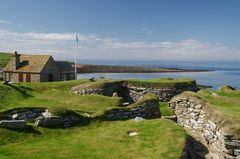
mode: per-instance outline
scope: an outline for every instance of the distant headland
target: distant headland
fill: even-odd
[[[149,67],[131,66],[119,66],[103,65],[85,64],[77,64],[77,72],[80,73],[167,73],[186,72],[205,72],[210,71],[212,70],[194,69],[190,69],[172,68],[167,68],[153,67]],[[73,65],[74,67],[74,64]]]
[[[109,65],[105,65],[87,64],[77,64],[77,73],[167,73],[186,72],[205,72],[210,71],[212,70],[198,69],[191,69],[175,68],[171,68],[153,67],[149,67],[131,66],[125,66]],[[0,53],[0,71],[10,60],[13,54],[9,53]],[[69,63],[73,68],[75,67],[74,63],[70,62]]]

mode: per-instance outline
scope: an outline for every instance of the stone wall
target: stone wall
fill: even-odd
[[[36,118],[36,120],[35,125],[37,126],[53,128],[56,127],[60,127],[65,128],[73,126],[73,125],[78,123],[80,122],[80,118],[77,116],[71,115],[67,115],[69,116],[44,116]]]
[[[26,121],[24,120],[0,120],[0,128],[16,129],[24,129],[26,126]]]
[[[48,82],[49,80],[49,74],[52,74],[53,76],[53,81],[58,81],[62,80],[60,78],[60,71],[58,67],[54,61],[52,57],[48,60],[48,61],[44,66],[41,72],[41,74],[40,81],[43,82]]]
[[[179,88],[171,87],[163,87],[159,88],[149,87],[139,87],[131,85],[128,85],[129,90],[130,94],[130,97],[134,100],[132,101],[137,101],[139,99],[143,97],[143,95],[150,93],[154,94],[158,97],[159,101],[170,101],[172,97],[185,91],[196,91],[199,89],[196,86]]]
[[[111,82],[107,83],[100,87],[94,88],[84,88],[84,85],[82,89],[81,85],[82,86],[81,84],[80,87],[76,86],[78,87],[73,87],[72,90],[75,94],[84,95],[95,94],[99,94],[107,96],[111,96],[114,94],[112,93],[118,92],[122,89],[124,89],[121,87],[125,87],[126,84],[122,82],[110,83]]]
[[[18,83],[19,81],[19,73],[15,72],[16,73],[12,72],[14,73],[10,72],[5,72],[4,75],[4,81],[10,81]],[[30,73],[30,77],[31,75],[30,79],[31,81],[29,82],[40,82],[40,74],[38,73]],[[23,73],[23,82],[26,82],[27,77],[26,79],[26,77],[27,73]]]
[[[181,125],[188,128],[193,129],[200,130],[201,134],[208,144],[209,150],[216,154],[219,159],[235,159],[240,158],[240,140],[237,140],[233,138],[233,134],[228,134],[223,131],[215,121],[207,116],[207,112],[203,107],[205,106],[203,102],[199,99],[197,97],[191,96],[180,95],[175,97],[170,101],[170,105],[175,111],[175,113],[177,117],[177,122]],[[218,159],[215,156],[214,159]]]
[[[103,118],[109,120],[121,120],[133,118],[137,117],[141,117],[146,119],[159,118],[161,117],[161,115],[159,107],[159,102],[156,100],[151,100],[153,101],[148,101],[144,103],[138,104],[133,107],[129,107],[117,108],[109,110],[104,113]]]
[[[72,88],[71,91],[76,94],[81,95],[99,94],[101,95],[108,96],[114,96],[123,97],[123,99],[127,102],[132,103],[133,101],[129,95],[129,89],[127,87],[127,83],[123,81],[118,81],[120,82],[111,82],[103,84],[103,86],[95,88],[84,88],[84,86],[80,85]]]
[[[0,127],[16,127],[23,128],[24,123],[30,122],[34,122],[35,121],[36,126],[49,127],[61,127],[66,128],[71,126],[80,122],[82,116],[81,116],[77,114],[69,114],[57,116],[53,116],[46,108],[21,108],[17,109],[13,109],[5,111],[0,113]]]
[[[14,109],[6,111],[0,113],[0,120],[24,120],[26,121],[35,120],[37,117],[42,116],[42,113],[45,112],[45,108],[24,108],[22,109]]]
[[[96,88],[83,88],[79,86],[73,87],[72,90],[73,93],[80,95],[99,94],[108,96],[112,96],[116,92],[119,97],[123,97],[127,102],[132,103],[137,101],[142,98],[145,94],[151,93],[156,95],[157,96],[159,101],[169,101],[172,97],[185,91],[197,91],[198,89],[196,85],[194,86],[186,86],[181,88],[169,87],[153,88],[155,87],[140,87],[128,84],[127,82],[118,82],[114,83],[106,83],[104,87]]]

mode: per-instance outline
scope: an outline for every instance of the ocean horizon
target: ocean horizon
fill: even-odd
[[[79,63],[87,64],[108,65],[130,66],[153,67],[174,68],[195,69],[212,70],[208,72],[194,72],[172,73],[102,73],[100,74],[106,78],[117,79],[125,79],[138,78],[142,79],[161,78],[191,78],[196,80],[198,85],[202,85],[211,86],[214,90],[223,85],[229,85],[235,88],[240,89],[240,66],[238,61],[224,61],[220,62],[206,61],[144,61],[110,60],[80,60]],[[85,74],[78,74],[78,79],[88,78],[97,77],[101,76],[97,73],[87,73]]]

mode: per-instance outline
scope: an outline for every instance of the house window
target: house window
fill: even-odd
[[[18,73],[18,80],[19,82],[23,82],[23,73]]]

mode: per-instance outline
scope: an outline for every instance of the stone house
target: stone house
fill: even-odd
[[[70,80],[74,80],[75,78],[74,68],[72,67],[72,63],[63,61],[59,62],[55,61],[51,55],[29,55],[19,54],[15,52],[11,59],[4,69],[3,70],[3,77],[5,81],[20,82],[48,82],[57,81]]]

